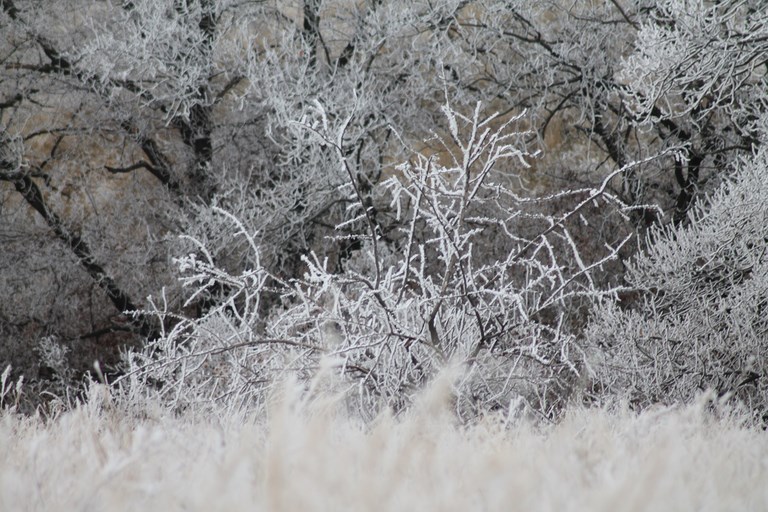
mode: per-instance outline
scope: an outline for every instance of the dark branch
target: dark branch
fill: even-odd
[[[116,309],[121,312],[139,310],[128,294],[122,290],[106,271],[96,260],[88,244],[78,235],[70,232],[65,226],[60,217],[49,209],[39,188],[29,176],[23,173],[17,173],[13,175],[2,175],[0,179],[12,182],[15,188],[32,208],[37,211],[60,240],[68,246],[77,258],[80,264],[94,281],[103,289]],[[134,321],[133,326],[134,330],[144,336],[153,336],[154,332],[146,319],[142,318]]]
[[[145,161],[141,161],[131,166],[121,168],[117,168],[108,166],[105,166],[105,169],[111,173],[119,174],[122,173],[128,173],[142,168],[148,170],[153,174],[156,174],[157,170]]]

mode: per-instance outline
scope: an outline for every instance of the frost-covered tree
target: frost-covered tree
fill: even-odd
[[[570,123],[565,144],[558,148],[560,167],[582,179],[657,154],[667,147],[683,147],[676,155],[668,155],[623,175],[616,185],[626,203],[637,205],[635,221],[647,223],[665,222],[669,217],[680,223],[701,189],[711,191],[739,157],[752,153],[761,142],[760,120],[766,104],[765,34],[766,14],[761,2],[708,2],[668,0],[660,2],[628,1],[583,2],[506,2],[487,7],[470,26],[485,30],[487,51],[499,56],[482,84],[514,105],[527,107],[534,113],[538,137],[557,139],[557,126]]]
[[[522,337],[496,345],[490,341],[533,326],[531,346],[559,350],[580,336],[591,306],[622,287],[623,265],[609,256],[627,256],[637,244],[629,235],[655,224],[684,223],[700,189],[708,190],[762,144],[762,113],[765,107],[764,11],[757,2],[608,1],[604,2],[465,0],[407,1],[66,0],[42,3],[30,0],[0,0],[0,119],[3,129],[0,175],[2,290],[15,301],[0,305],[0,334],[24,352],[34,340],[60,340],[89,365],[108,346],[182,338],[223,312],[250,311],[246,326],[262,339],[298,339],[306,334],[316,352],[318,330],[279,331],[280,321],[314,301],[318,286],[350,280],[326,308],[350,322],[384,326],[388,340],[431,333],[471,333],[442,356],[420,356],[425,369],[479,346],[519,350]],[[476,185],[462,152],[467,126],[483,124],[474,111],[479,100],[497,116],[484,126],[492,132],[509,121],[506,144],[521,153],[525,166],[513,159],[497,165],[464,209],[455,210],[467,190],[450,190],[462,181]],[[181,258],[189,270],[204,262],[209,277],[196,284],[178,279],[172,257]],[[382,299],[386,265],[405,273],[395,302]],[[532,390],[541,378],[541,410],[563,398],[545,394],[555,370],[527,378]],[[394,382],[419,382],[411,368],[373,394],[388,401],[396,394]],[[422,274],[440,287],[406,286],[416,274],[408,258],[422,258]],[[524,297],[513,321],[497,311],[502,297]],[[396,329],[392,314],[408,301],[412,318]],[[445,314],[451,293],[470,302]],[[348,329],[350,347],[360,347],[367,335]],[[387,340],[386,349],[401,369],[404,356]],[[515,275],[502,288],[490,270]],[[346,325],[315,311],[325,326]],[[548,354],[543,360],[575,362],[570,356]],[[258,286],[229,278],[254,274]],[[372,367],[362,365],[365,384],[371,386]],[[489,386],[477,400],[495,404]],[[436,193],[433,204],[418,201]]]
[[[3,123],[10,149],[19,154],[18,164],[4,172],[7,226],[25,233],[3,247],[9,255],[34,254],[38,261],[23,269],[18,256],[6,273],[22,275],[27,286],[8,285],[19,301],[2,312],[9,337],[58,331],[67,339],[97,338],[107,343],[117,329],[153,337],[162,326],[149,325],[147,318],[123,319],[120,312],[140,309],[146,296],[166,286],[169,299],[178,308],[182,301],[167,259],[178,234],[187,233],[205,241],[218,263],[233,270],[251,267],[247,252],[210,211],[213,206],[226,207],[259,233],[262,261],[283,278],[302,272],[300,254],[325,243],[322,236],[350,214],[349,174],[340,173],[335,154],[315,142],[300,125],[317,98],[321,99],[331,124],[350,117],[343,144],[358,189],[370,204],[373,187],[381,181],[397,154],[390,143],[395,132],[404,137],[432,129],[446,86],[436,62],[463,59],[447,33],[462,3],[369,3],[182,1],[96,2],[68,1],[48,3],[6,0],[2,1],[3,48]],[[351,223],[348,241],[334,243],[336,265],[360,244],[353,236],[360,223]],[[224,290],[211,288],[194,307],[202,313]],[[51,284],[78,267],[85,272],[65,281],[67,288]],[[36,235],[46,251],[32,250]],[[53,291],[58,286],[67,301]],[[366,204],[375,218],[377,208]]]
[[[655,4],[640,24],[634,53],[626,60],[620,79],[627,85],[627,104],[640,128],[654,127],[658,136],[684,145],[684,149],[674,160],[674,176],[679,189],[675,200],[674,221],[680,222],[686,219],[686,214],[700,189],[706,189],[707,180],[714,183],[731,172],[742,157],[756,152],[766,142],[765,115],[767,104],[768,58],[768,15],[761,2],[690,2],[671,0]]]
[[[1,312],[7,337],[25,339],[54,333],[71,342],[121,343],[117,330],[152,337],[164,329],[144,317],[122,317],[122,311],[144,309],[146,296],[163,288],[177,314],[199,315],[228,292],[212,285],[188,311],[180,311],[184,298],[169,268],[168,254],[191,249],[179,246],[176,235],[185,233],[204,243],[219,265],[234,272],[254,266],[246,246],[225,227],[211,208],[224,207],[259,235],[260,261],[281,279],[297,277],[306,269],[300,255],[322,247],[336,272],[362,245],[358,233],[372,223],[386,236],[400,228],[400,222],[377,197],[377,188],[427,135],[445,129],[439,109],[447,96],[459,111],[495,93],[481,83],[499,57],[488,52],[487,43],[497,32],[474,25],[474,16],[496,16],[497,5],[454,0],[438,2],[235,2],[222,0],[106,2],[70,0],[42,4],[23,0],[3,0],[0,6],[3,35],[2,117],[6,150],[20,156],[1,176],[3,183],[7,272],[8,293],[18,298]],[[341,171],[335,153],[304,126],[320,102],[330,132],[345,122],[341,151],[350,169]],[[503,109],[521,110],[508,96],[500,99]],[[424,155],[441,150],[422,145]],[[369,218],[363,223],[358,208],[364,208]]]
[[[676,226],[652,231],[645,250],[630,266],[626,284],[637,291],[638,303],[626,310],[614,304],[598,310],[588,336],[598,349],[598,394],[629,394],[637,405],[691,399],[696,393],[712,388],[722,395],[735,396],[765,415],[764,383],[764,278],[762,268],[766,244],[763,207],[765,156],[768,61],[766,57],[766,11],[757,2],[667,2],[657,4],[640,26],[635,52],[627,59],[622,75],[628,86],[627,102],[638,117],[638,127],[658,126],[684,146],[674,161],[674,176],[679,186],[673,216]],[[725,183],[709,200],[696,205],[695,197],[723,179]]]

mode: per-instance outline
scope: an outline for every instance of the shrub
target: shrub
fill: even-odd
[[[687,401],[702,390],[712,388],[720,394],[731,394],[763,414],[768,408],[765,377],[768,366],[768,348],[766,344],[768,293],[768,204],[765,200],[768,189],[768,153],[761,151],[756,155],[739,163],[737,174],[706,201],[699,204],[690,212],[687,223],[655,230],[649,235],[648,248],[629,264],[627,276],[630,285],[643,293],[644,299],[633,308],[623,309],[618,303],[607,303],[596,312],[587,334],[595,355],[595,367],[599,394],[628,393],[636,405],[643,406],[657,402]]]
[[[619,204],[603,187],[566,192],[544,198],[526,197],[510,186],[515,167],[526,167],[526,156],[513,145],[516,134],[509,130],[516,117],[503,122],[495,115],[483,118],[480,105],[466,117],[448,106],[444,108],[450,132],[439,139],[447,165],[418,152],[369,198],[362,194],[344,148],[346,121],[330,119],[320,103],[301,125],[337,158],[341,171],[347,175],[348,217],[337,229],[341,234],[358,225],[357,248],[334,269],[323,254],[309,253],[303,259],[306,271],[301,279],[285,280],[258,264],[258,240],[235,216],[217,207],[211,211],[220,218],[220,230],[231,230],[245,241],[256,265],[240,273],[230,273],[218,266],[204,244],[192,239],[198,250],[178,260],[185,285],[191,292],[188,303],[213,289],[222,291],[221,300],[200,318],[170,317],[160,304],[155,311],[170,329],[140,352],[129,354],[127,376],[121,380],[127,392],[155,394],[174,407],[187,408],[217,401],[229,408],[261,408],[272,385],[288,374],[306,381],[324,359],[338,370],[338,384],[349,389],[350,407],[372,418],[384,405],[398,410],[408,405],[416,391],[448,364],[465,364],[467,371],[456,390],[456,410],[462,415],[492,408],[506,408],[512,400],[521,400],[546,417],[558,413],[581,374],[581,348],[569,326],[579,301],[594,301],[614,291],[601,289],[592,273],[615,256],[628,237],[589,260],[581,254],[570,230],[587,222],[579,212],[594,203],[609,211]],[[541,205],[570,196],[575,205],[565,213],[545,214]],[[393,215],[386,223],[372,214],[378,203],[386,204]]]

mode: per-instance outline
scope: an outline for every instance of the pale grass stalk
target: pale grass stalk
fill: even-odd
[[[0,510],[17,511],[165,511],[169,510],[284,511],[347,510],[384,511],[455,511],[478,510],[498,511],[733,510],[765,510],[768,505],[768,436],[762,431],[744,426],[732,416],[716,419],[708,402],[635,414],[618,407],[611,410],[572,408],[557,425],[542,426],[524,418],[511,419],[490,415],[467,427],[456,424],[450,411],[451,379],[444,379],[426,392],[411,410],[397,418],[387,413],[366,425],[339,412],[339,400],[321,390],[309,397],[290,386],[269,409],[268,418],[163,416],[139,420],[126,417],[104,395],[49,422],[7,414],[0,418]]]

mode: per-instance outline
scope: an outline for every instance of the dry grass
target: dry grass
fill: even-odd
[[[268,420],[220,418],[133,420],[97,400],[48,422],[5,414],[0,420],[0,511],[210,511],[345,511],[487,511],[746,510],[768,510],[768,436],[762,431],[744,427],[732,420],[713,420],[701,405],[639,414],[575,409],[557,426],[538,427],[522,419],[506,425],[502,418],[489,417],[470,427],[458,427],[443,407],[444,390],[434,391],[408,415],[399,419],[383,416],[367,427],[338,414],[330,404],[289,399],[272,408]]]

